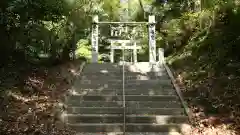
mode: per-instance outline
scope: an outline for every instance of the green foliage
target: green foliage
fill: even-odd
[[[2,38],[2,43],[0,47],[1,61],[2,64],[6,63],[10,59],[19,59],[36,64],[42,64],[42,62],[53,63],[57,61],[67,60],[70,59],[69,53],[77,47],[77,42],[80,38],[85,39],[89,38],[92,18],[93,14],[99,14],[101,18],[107,16],[104,14],[112,14],[107,17],[112,19],[118,17],[118,11],[117,9],[119,4],[117,1],[99,0],[42,0],[32,1],[4,0],[0,2],[1,9],[0,12],[0,35]]]
[[[119,17],[120,13],[119,15],[120,7],[120,1],[118,0],[103,0],[103,7],[102,5],[103,11],[101,16],[103,16],[102,19],[111,21],[115,21],[119,20]]]
[[[186,90],[184,94],[190,106],[197,106],[203,108],[206,115],[232,115],[235,117],[239,117],[239,103],[238,105],[240,89],[239,91],[240,63],[240,57],[239,53],[240,49],[239,42],[240,44],[240,33],[237,29],[240,22],[240,9],[236,2],[239,2],[214,0],[206,4],[202,3],[202,10],[195,11],[191,10],[182,12],[180,16],[165,20],[160,29],[160,33],[164,39],[160,43],[165,49],[168,61],[175,70],[177,75],[183,77],[184,79],[182,83],[186,86]]]
[[[79,58],[84,57],[88,60],[86,61],[90,61],[91,59],[91,47],[88,40],[82,39],[78,41],[77,44],[77,48],[75,52],[76,52],[76,57]]]

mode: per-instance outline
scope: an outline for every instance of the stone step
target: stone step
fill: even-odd
[[[163,74],[167,74],[166,70],[164,69],[162,69],[158,71],[140,72],[142,71],[129,71],[125,69],[124,72],[123,69],[117,70],[100,70],[96,69],[91,71],[90,70],[88,71],[84,69],[82,73],[82,74],[87,75],[95,75],[97,74],[102,76],[105,75],[122,75],[123,72],[126,74],[131,75],[157,75],[163,73]]]
[[[93,81],[102,80],[106,82],[113,82],[110,80],[121,80],[121,81],[123,80],[123,76],[122,75],[120,76],[106,76],[102,77],[98,76],[99,77],[86,76],[82,76],[80,80],[80,81],[87,80],[87,81],[89,80]],[[153,77],[145,76],[124,76],[124,80],[169,80],[171,79],[167,76],[158,77],[154,76]]]
[[[146,74],[166,72],[165,68],[157,68],[154,70],[150,70],[146,71],[135,69],[130,69],[126,67],[125,67],[123,71],[123,67],[111,68],[106,67],[102,68],[96,68],[98,67],[90,68],[85,67],[83,70],[83,73],[91,74],[92,73],[96,74],[97,73],[101,74],[102,72],[102,74],[117,73],[123,73],[121,72],[130,73],[145,74]]]
[[[126,89],[125,87],[125,95],[139,95],[137,94],[142,95],[176,95],[176,93],[175,89],[164,89],[162,88],[161,90],[160,86],[158,89],[145,89],[143,88],[135,90],[133,89]],[[121,92],[120,94],[122,94]]]
[[[158,63],[154,63],[153,65],[153,63],[145,62],[139,62],[135,63],[129,62],[124,62],[124,64],[122,63],[92,63],[85,65],[85,68],[88,69],[111,69],[122,68],[123,66],[127,69],[135,70],[135,69],[143,71],[152,71],[153,69],[156,70],[154,69],[164,68],[164,67],[159,65]]]
[[[168,73],[164,70],[157,72],[134,72],[119,70],[112,71],[106,70],[94,70],[90,72],[84,72],[87,70],[83,70],[82,75],[91,75],[93,76],[98,75],[102,76],[106,75],[113,76],[120,75],[120,77],[123,73],[123,72],[127,75],[131,75],[135,76],[136,75],[145,75],[143,76],[150,75],[156,75],[158,73]]]
[[[176,96],[172,95],[150,95],[152,96],[144,95],[125,95],[124,98],[125,96],[125,101],[175,101],[180,99]],[[84,96],[74,95],[73,96],[69,96],[68,99],[68,100],[72,100],[79,101],[79,100],[84,101],[121,101],[123,100],[123,96],[121,95],[122,96],[105,95],[98,96],[96,95],[88,95]]]
[[[169,89],[171,88],[166,89],[159,87],[160,88],[153,89],[149,88],[145,88],[131,89],[125,88],[125,95],[176,95],[176,91],[173,89]],[[111,90],[107,88],[102,88],[100,89],[75,89],[75,91],[68,93],[71,95],[117,95],[121,96],[123,92],[122,88],[117,89],[113,89]]]
[[[163,87],[166,88],[172,88],[173,90],[173,84],[172,86],[171,82],[158,82],[160,83],[152,84],[150,85],[142,83],[143,84],[129,84],[127,83],[124,85],[125,89],[137,89],[142,88],[140,89],[144,88],[145,89],[150,88],[154,89]],[[114,84],[109,84],[105,83],[107,84],[75,84],[75,89],[102,89],[106,88],[111,89],[121,89],[123,88],[123,84],[122,83]]]
[[[123,73],[142,74],[150,74],[161,73],[166,72],[166,69],[162,68],[160,68],[154,71],[150,71],[149,69],[149,71],[133,70],[126,69],[126,67],[123,71],[122,67],[120,68],[112,69],[108,69],[106,68],[90,70],[91,69],[84,68],[83,73],[90,74],[97,74],[95,73],[104,74],[114,73],[118,74],[121,73],[125,72]]]
[[[139,109],[133,108],[126,108],[125,112],[127,113],[125,114],[130,114],[147,115],[185,115],[184,109],[182,108],[137,108]],[[70,114],[123,114],[123,108],[111,107],[113,108],[97,107],[68,107],[67,109],[67,113]]]
[[[108,66],[104,65],[100,65],[90,66],[88,65],[84,67],[84,71],[88,72],[95,71],[100,71],[104,70],[109,71],[122,71],[124,66],[125,71],[132,72],[158,72],[162,70],[165,70],[165,67],[156,66],[152,67],[146,67],[143,69],[139,69],[143,67],[136,67],[130,66],[114,65],[114,66],[112,65]]]
[[[124,64],[124,68],[126,71],[137,72],[157,72],[165,69],[164,67],[159,65],[160,64],[152,64],[148,62],[129,63],[125,62]],[[100,64],[96,63],[93,63],[85,65],[84,70],[84,72],[95,72],[104,70],[111,71],[121,71],[123,67],[123,63],[102,63]]]
[[[151,132],[125,132],[125,134],[122,132],[108,132],[92,133],[88,133],[84,132],[86,133],[77,133],[74,135],[182,135],[178,132],[155,132],[157,133]]]
[[[176,94],[175,90],[174,90],[168,89],[170,90],[125,90],[125,95],[150,95],[148,96],[155,95],[174,95]],[[96,91],[92,90],[86,90],[83,92],[79,92],[83,94],[78,94],[80,95],[117,95],[121,96],[123,93],[123,91],[121,90],[114,90],[116,91],[110,90],[101,90],[103,91],[94,90]]]
[[[170,132],[174,131],[177,132],[181,132],[181,128],[182,124],[152,124],[138,123],[140,124],[132,123],[126,123],[126,127],[125,131],[128,132]],[[122,132],[123,130],[123,124],[121,123],[117,123],[111,124],[113,123],[105,124],[107,123],[97,124],[90,123],[88,124],[83,123],[73,124],[68,124],[70,123],[66,124],[72,129],[77,132]]]
[[[173,124],[185,123],[188,121],[188,117],[183,115],[126,115],[125,120],[126,123],[141,123],[160,124]],[[73,124],[82,123],[122,123],[124,122],[124,118],[123,115],[113,114],[102,115],[90,114],[67,114],[65,116],[68,122],[69,123]]]
[[[169,77],[167,73],[168,72],[156,73],[151,73],[145,74],[137,73],[125,72],[124,77],[125,75],[125,79],[161,79],[161,78],[165,79],[169,79]],[[108,79],[121,79],[123,75],[123,73],[119,72],[102,73],[88,73],[82,72],[81,77],[85,79],[89,79],[89,80],[102,78],[107,80]]]
[[[126,101],[125,105],[126,105],[127,108],[161,108],[181,108],[181,102],[179,101],[164,101],[160,102],[152,101]],[[67,103],[68,106],[71,107],[122,107],[123,105],[123,101],[89,101],[72,100],[68,100]]]
[[[163,79],[147,80],[127,80],[127,81],[122,79],[118,79],[104,80],[88,80],[84,79],[79,82],[82,84],[112,84],[110,85],[122,84],[124,80],[125,85],[126,84],[137,85],[145,84],[150,85],[154,84],[152,85],[160,84],[158,83],[163,84],[161,83],[166,84],[171,84],[171,80],[169,79]]]
[[[86,66],[84,67],[84,71],[89,72],[93,72],[91,71],[95,72],[94,71],[96,72],[105,70],[103,71],[122,71],[120,70],[124,67],[120,66],[116,66],[118,65],[114,66],[110,66],[112,67],[104,66],[99,66],[101,67],[97,66],[93,67]]]
[[[99,76],[95,77],[91,76],[83,76],[82,75],[81,80],[93,80],[91,81],[98,80],[106,80],[104,81],[113,80],[123,80],[123,75],[119,75],[117,76],[105,76],[103,77]],[[154,76],[132,76],[126,75],[128,76],[124,76],[124,80],[150,80],[163,79],[163,80],[165,79],[166,80],[170,78],[167,76],[158,77]]]

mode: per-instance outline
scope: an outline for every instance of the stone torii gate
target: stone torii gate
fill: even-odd
[[[130,25],[143,24],[147,26],[148,26],[149,48],[149,62],[154,63],[156,62],[156,47],[155,30],[155,16],[149,16],[148,22],[103,22],[99,22],[98,20],[98,16],[94,16],[93,18],[92,31],[92,38],[91,42],[92,46],[92,63],[98,63],[98,39],[99,25],[102,24],[125,24]],[[128,47],[134,50],[139,49],[137,47],[133,48],[135,47]],[[124,41],[121,43],[122,45],[127,44],[123,42],[131,42],[129,41]],[[120,49],[119,46],[118,48]],[[123,46],[122,49],[124,48]],[[112,42],[114,42],[113,40]],[[112,49],[114,49],[113,47]]]
[[[137,46],[136,41],[128,40],[110,40],[111,45],[110,47],[111,51],[110,54],[111,58],[110,56],[110,60],[113,64],[114,60],[114,50],[116,49],[123,50],[128,49],[133,50],[133,57],[135,64],[137,61],[137,50],[142,48],[139,46]],[[121,44],[121,46],[118,46],[114,44]]]

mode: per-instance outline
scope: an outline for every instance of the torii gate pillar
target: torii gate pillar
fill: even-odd
[[[91,36],[92,42],[91,40],[92,44],[92,63],[98,63],[98,16],[94,16],[93,18],[92,33],[92,38]]]
[[[155,16],[149,16],[148,23],[149,21],[149,33],[148,31],[149,35],[149,62],[155,63],[156,61],[156,41],[155,36],[156,38],[155,33]]]

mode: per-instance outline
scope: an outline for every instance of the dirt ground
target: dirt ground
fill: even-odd
[[[70,135],[74,133],[66,128],[61,120],[61,114],[64,110],[64,106],[62,102],[66,93],[70,89],[75,77],[77,76],[81,66],[82,62],[78,60],[74,61],[52,67],[45,67],[29,68],[27,71],[23,68],[22,70],[16,69],[10,65],[9,68],[2,69],[1,75],[1,94],[0,103],[1,107],[0,114],[0,134],[3,135]]]

